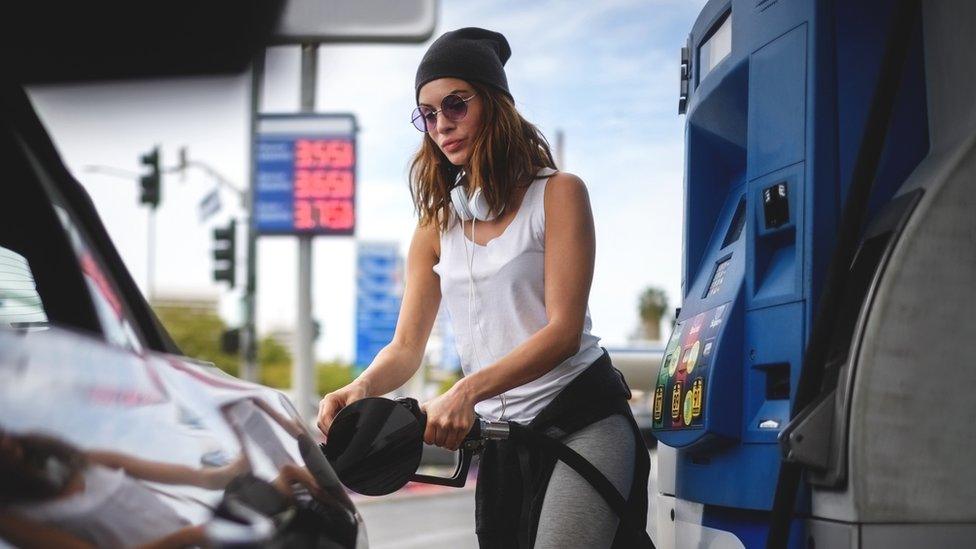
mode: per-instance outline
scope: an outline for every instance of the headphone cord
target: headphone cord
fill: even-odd
[[[475,289],[473,281],[473,272],[474,256],[476,244],[475,239],[475,229],[477,218],[472,215],[471,232],[471,251],[469,256],[467,243],[463,242],[469,277],[468,308],[468,324],[469,332],[479,366],[479,369],[483,367],[483,361],[480,354],[480,347],[474,343],[474,332],[471,319],[475,301]],[[502,405],[502,410],[498,421],[505,421],[507,404],[504,392],[499,395]],[[480,322],[480,317],[476,314],[475,316],[481,339],[483,345],[487,340]],[[463,240],[467,240],[464,235],[463,219],[461,221],[462,236]]]

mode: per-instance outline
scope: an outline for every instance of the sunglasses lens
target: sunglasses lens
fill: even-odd
[[[458,121],[464,118],[467,113],[467,102],[454,93],[445,97],[441,103],[441,110],[446,118],[452,121]],[[425,105],[414,109],[411,116],[411,120],[414,126],[421,132],[428,132],[436,129],[437,119],[437,113]]]
[[[445,116],[452,121],[457,121],[462,119],[467,113],[467,105],[465,101],[457,95],[452,94],[445,97],[442,102],[442,108]]]
[[[425,120],[425,115],[430,112],[427,109],[415,108],[411,116],[412,122],[416,129],[422,132],[426,132],[427,128]]]

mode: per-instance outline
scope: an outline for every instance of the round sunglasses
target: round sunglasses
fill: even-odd
[[[456,94],[449,94],[442,99],[440,110],[434,110],[424,104],[414,109],[411,119],[413,124],[416,129],[422,132],[428,132],[436,129],[437,119],[437,114],[442,112],[447,119],[456,122],[461,120],[466,116],[468,109],[467,103],[477,95],[476,93],[465,99]]]

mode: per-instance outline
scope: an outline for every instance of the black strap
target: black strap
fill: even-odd
[[[561,460],[583,477],[603,498],[620,519],[622,525],[633,530],[634,540],[640,540],[645,547],[654,548],[653,543],[645,530],[638,527],[639,521],[635,520],[626,500],[617,490],[605,475],[591,463],[571,448],[548,436],[511,421],[510,426],[510,436],[512,440],[537,447]]]
[[[515,450],[519,465],[520,472],[522,480],[522,496],[520,518],[518,543],[520,548],[530,549],[532,545],[532,534],[529,521],[533,496],[532,488],[534,484],[532,480],[531,454],[524,445],[516,445]]]

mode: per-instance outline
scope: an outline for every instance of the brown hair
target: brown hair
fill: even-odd
[[[474,138],[467,177],[470,188],[481,187],[490,212],[497,215],[505,208],[512,207],[516,188],[530,184],[539,168],[556,168],[548,143],[538,128],[524,119],[517,111],[511,98],[489,86],[469,82],[483,103],[481,131]],[[430,136],[425,134],[422,144],[412,160],[410,170],[410,190],[421,227],[434,222],[443,233],[451,224],[450,190],[460,168],[450,162]]]
[[[7,437],[20,447],[22,454],[19,458],[12,455],[0,455],[0,507],[12,504],[47,500],[55,497],[62,493],[68,481],[87,465],[87,459],[84,453],[73,446],[54,437],[38,434],[15,435],[0,431],[0,437]]]

